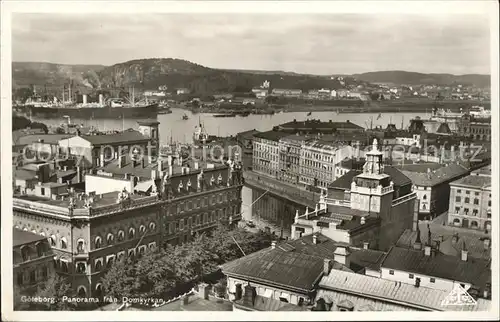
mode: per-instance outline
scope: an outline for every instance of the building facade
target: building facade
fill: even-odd
[[[278,177],[279,180],[283,181],[288,183],[297,185],[301,182],[302,158],[302,146],[307,140],[307,138],[300,136],[287,136],[279,139],[279,167],[280,171]]]
[[[252,160],[253,171],[275,178],[279,178],[280,166],[279,140],[283,137],[289,135],[285,133],[273,131],[255,133],[253,143],[253,162]]]
[[[450,183],[450,192],[448,218],[448,225],[478,230],[483,230],[491,232],[491,202],[491,177],[483,175],[471,175]]]

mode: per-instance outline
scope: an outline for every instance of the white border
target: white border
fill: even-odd
[[[143,321],[158,320],[287,320],[291,321],[318,320],[332,320],[334,312],[231,312],[137,312],[133,311],[121,312],[112,311],[108,312],[13,312],[11,306],[12,300],[12,260],[11,255],[12,231],[12,194],[11,147],[6,143],[11,142],[11,110],[5,107],[11,106],[11,13],[16,12],[45,13],[129,13],[136,14],[153,12],[160,13],[306,13],[363,13],[374,14],[379,13],[390,14],[405,13],[430,15],[435,13],[460,14],[489,14],[491,19],[491,65],[492,87],[492,160],[492,183],[494,200],[493,213],[499,215],[498,173],[498,138],[499,134],[498,119],[498,87],[498,38],[498,1],[313,1],[291,2],[275,1],[271,2],[255,1],[236,2],[224,1],[193,1],[188,4],[184,1],[171,2],[167,1],[156,2],[148,1],[117,1],[113,2],[93,1],[1,1],[1,95],[2,187],[1,192],[2,204],[2,280],[2,320],[50,320],[54,321],[71,320],[139,320]],[[374,320],[397,320],[438,319],[442,320],[473,319],[482,320],[499,318],[499,308],[495,303],[500,303],[498,292],[499,288],[498,275],[498,217],[494,216],[496,234],[492,236],[492,312],[388,312],[353,312],[335,314],[335,319],[355,320],[359,319]]]

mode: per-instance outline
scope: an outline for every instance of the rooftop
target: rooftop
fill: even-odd
[[[430,224],[428,227],[427,224],[421,222],[419,226],[421,233],[420,235],[422,244],[429,243],[429,228],[431,232],[431,241],[443,239],[440,243],[439,248],[439,252],[448,255],[459,257],[464,244],[468,252],[468,256],[478,258],[488,259],[491,258],[491,247],[485,247],[484,239],[489,237],[486,234],[467,229],[460,229],[450,226],[445,226],[438,224]],[[407,229],[402,234],[396,244],[399,247],[413,247],[415,241],[417,237],[417,231],[412,231],[411,229]],[[453,236],[457,236],[454,240]]]
[[[442,301],[449,295],[449,291],[434,289],[423,287],[416,287],[411,284],[402,283],[365,275],[341,271],[332,270],[329,275],[322,278],[319,284],[321,288],[316,297],[330,298],[330,301],[339,303],[343,300],[345,300],[345,296],[338,296],[342,294],[354,295],[354,299],[361,309],[365,305],[370,305],[376,310],[388,310],[395,311],[402,310],[406,307],[423,310],[440,311],[456,310],[461,311],[479,311],[488,310],[492,302],[481,299],[477,300],[478,306],[442,306]],[[359,301],[359,299],[371,299],[375,301],[368,303]]]
[[[48,144],[57,145],[59,141],[74,136],[70,134],[35,134],[33,135],[27,135],[18,137],[16,141],[12,143],[15,145],[28,145],[41,142]]]
[[[491,176],[491,165],[489,165],[484,167],[483,167],[476,170],[471,173],[475,175],[480,175]]]
[[[474,175],[470,175],[455,181],[451,182],[450,185],[457,186],[462,186],[476,188],[484,188],[491,187],[491,177],[489,176]]]
[[[351,170],[328,185],[329,188],[337,189],[350,190],[352,183],[355,177],[363,173],[363,171],[359,170]],[[404,172],[399,170],[395,167],[391,166],[384,166],[384,173],[390,176],[391,180],[394,184],[395,187],[399,187],[411,184],[410,177],[406,176]]]
[[[84,135],[81,135],[82,138],[90,142],[91,144],[96,145],[117,144],[122,143],[131,144],[135,142],[145,142],[150,140],[139,132],[135,130],[130,129],[124,131],[120,133],[110,134]]]
[[[46,237],[32,233],[32,232],[20,230],[20,229],[13,228],[13,247],[20,246],[26,244],[32,243],[37,241],[46,240]]]
[[[137,122],[139,126],[151,126],[160,124],[160,122],[156,120],[142,120]]]
[[[401,172],[409,178],[410,178],[413,184],[419,186],[435,186],[442,183],[449,181],[464,175],[468,173],[467,169],[460,165],[454,164],[449,164],[449,165],[436,169],[436,170],[425,173],[409,171],[405,169],[401,169]]]
[[[263,283],[271,284],[294,289],[304,292],[310,292],[314,290],[316,283],[323,273],[324,259],[302,253],[292,252],[287,252],[269,247],[222,265],[222,272],[230,276],[234,276]]]
[[[286,136],[289,136],[289,133],[285,133],[276,131],[269,131],[265,132],[260,132],[255,134],[254,137],[264,139],[278,142],[280,139]]]
[[[435,163],[417,163],[415,164],[403,164],[395,166],[397,169],[411,172],[420,173],[427,173],[428,169],[432,170],[431,171],[439,169],[445,166],[443,164]]]
[[[257,311],[308,311],[308,308],[304,306],[300,306],[284,302],[277,299],[256,295],[253,303],[249,303],[243,298],[234,302],[236,306],[242,307]]]
[[[458,256],[445,255],[439,252],[430,256],[426,256],[423,250],[417,250],[392,246],[382,264],[382,267],[421,274],[450,280],[469,283],[478,287],[484,288],[487,283],[491,283],[491,276],[490,261],[471,257],[464,261]]]
[[[226,300],[216,298],[211,296],[207,299],[205,299],[198,294],[194,294],[188,297],[188,304],[183,304],[183,299],[179,299],[153,309],[150,311],[233,311],[233,304]]]
[[[348,129],[355,129],[364,130],[364,128],[349,121],[343,122],[332,122],[331,120],[328,122],[324,122],[318,119],[318,120],[312,119],[314,120],[298,121],[295,120],[290,122],[279,125],[280,128],[285,129],[299,129],[325,130]]]

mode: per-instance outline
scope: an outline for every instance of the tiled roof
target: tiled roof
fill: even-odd
[[[467,229],[458,229],[454,227],[434,224],[430,224],[431,236],[431,242],[435,240],[444,239],[440,242],[439,251],[445,255],[460,256],[462,247],[464,243],[470,257],[487,259],[491,258],[491,247],[486,248],[483,240],[485,235]],[[396,244],[399,247],[412,247],[417,237],[417,232],[407,228],[402,234]],[[421,233],[421,240],[422,244],[428,243],[428,229],[426,224],[420,222],[419,226]],[[453,241],[453,236],[459,231],[458,240]]]
[[[468,173],[467,169],[460,165],[455,164],[451,164],[440,168],[430,172],[431,173],[422,173],[409,171],[405,170],[400,171],[409,178],[410,178],[413,184],[419,186],[435,186],[444,182],[451,181],[454,179],[464,175]]]
[[[417,163],[415,164],[403,164],[395,166],[394,167],[399,170],[412,172],[419,173],[427,173],[428,169],[432,170],[436,170],[440,168],[444,167],[444,165],[437,163]]]
[[[262,283],[266,283],[299,290],[305,292],[309,292],[314,290],[315,284],[323,273],[324,259],[300,253],[292,252],[284,252],[270,247],[222,265],[222,272],[230,276],[237,276],[248,281],[253,281]]]
[[[333,304],[338,304],[341,300],[336,292],[339,292],[356,296],[357,298],[354,304],[356,309],[368,304],[375,306],[374,308],[378,310],[404,310],[409,307],[413,309],[440,311],[456,310],[461,311],[479,311],[488,310],[491,305],[491,301],[477,299],[478,306],[441,306],[442,301],[449,295],[448,291],[415,286],[411,284],[402,283],[360,274],[332,270],[330,274],[322,278],[319,285],[323,292],[318,292],[317,298],[331,296],[333,301],[339,301]],[[374,300],[376,302],[357,302],[361,298]],[[388,302],[392,306],[386,306]]]
[[[394,167],[390,166],[384,166],[384,173],[390,176],[393,182],[396,187],[411,184],[411,180],[406,174]],[[351,184],[353,180],[357,175],[362,174],[362,170],[351,170],[341,177],[329,184],[329,188],[347,189],[351,189]]]
[[[473,171],[472,173],[475,174],[483,175],[487,175],[491,176],[491,165],[488,165]]]
[[[39,235],[33,233],[28,231],[24,231],[19,229],[13,228],[13,245],[14,247],[42,240],[46,240],[46,237]]]
[[[468,176],[452,182],[451,181],[450,185],[456,185],[473,187],[478,188],[484,188],[490,186],[491,186],[491,177],[487,176],[470,175]]]
[[[463,261],[460,257],[447,255],[441,253],[437,253],[433,256],[426,256],[423,250],[416,250],[392,246],[382,264],[382,267],[408,272],[423,274],[424,275],[437,277],[450,280],[469,283],[481,288],[485,287],[486,283],[491,283],[491,274],[490,263],[486,260],[469,257],[467,261]]]
[[[285,133],[276,131],[268,131],[266,132],[260,132],[255,134],[254,137],[278,142],[280,139],[286,136],[289,136],[289,133]]]
[[[134,142],[144,142],[150,140],[139,132],[134,130],[127,130],[120,133],[113,134],[99,135],[82,135],[81,137],[88,141],[94,145],[116,144],[123,143],[131,144]]]
[[[349,189],[351,188],[351,185],[354,178],[358,175],[362,173],[362,171],[358,170],[351,170],[331,183],[330,183],[328,187],[330,188]]]
[[[254,129],[252,130],[241,132],[238,133],[237,136],[247,138],[251,138],[256,134],[261,132],[259,131]]]

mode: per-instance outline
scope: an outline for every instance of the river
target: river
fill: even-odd
[[[274,126],[295,120],[318,119],[325,121],[331,120],[338,122],[350,120],[349,121],[364,127],[370,126],[371,118],[373,118],[373,127],[379,125],[386,127],[391,121],[399,128],[402,122],[406,127],[409,123],[409,120],[417,116],[424,117],[426,116],[418,113],[388,113],[379,115],[378,113],[354,113],[338,114],[335,112],[314,112],[308,117],[306,112],[294,112],[271,115],[250,115],[246,117],[239,116],[228,118],[216,118],[211,114],[195,114],[181,109],[173,108],[171,114],[166,114],[158,115],[157,119],[160,123],[160,140],[161,144],[166,144],[171,140],[175,142],[190,143],[195,126],[202,122],[210,135],[225,136],[237,135],[237,133],[254,129],[261,131],[271,130]],[[131,128],[137,128],[137,123],[138,119],[117,119],[100,119],[96,120],[80,119],[71,119],[71,123],[82,124],[86,126],[94,126],[103,131],[112,130],[119,130]],[[57,126],[66,121],[62,119],[46,119],[33,117],[33,121],[38,121],[53,126]],[[182,117],[185,114],[189,117],[189,120],[183,120]]]
[[[306,112],[294,112],[271,115],[250,115],[246,117],[237,116],[233,118],[216,118],[209,114],[194,114],[188,111],[173,108],[171,114],[158,115],[157,119],[160,123],[160,144],[166,144],[171,140],[175,142],[190,143],[194,131],[199,122],[203,123],[208,133],[212,135],[225,136],[237,135],[237,133],[254,129],[261,131],[271,130],[274,126],[295,120],[300,121],[308,119],[319,119],[323,121],[349,121],[364,127],[368,127],[373,119],[373,127],[380,125],[385,128],[389,122],[395,123],[398,129],[402,124],[407,127],[409,120],[417,116],[424,117],[426,116],[418,113],[388,113],[379,115],[378,113],[366,113],[338,114],[334,112],[314,112],[308,117]],[[291,202],[282,198],[252,187],[244,187],[242,191],[242,215],[245,220],[252,220],[258,228],[268,227],[279,236],[290,237],[290,229],[296,210],[303,214],[305,207]],[[71,119],[72,123],[97,126],[100,130],[118,130],[132,128],[137,128],[137,119],[112,119],[87,120],[81,119]],[[59,126],[64,120],[32,118],[37,121],[53,126]],[[188,116],[188,120],[181,119],[184,114]]]

